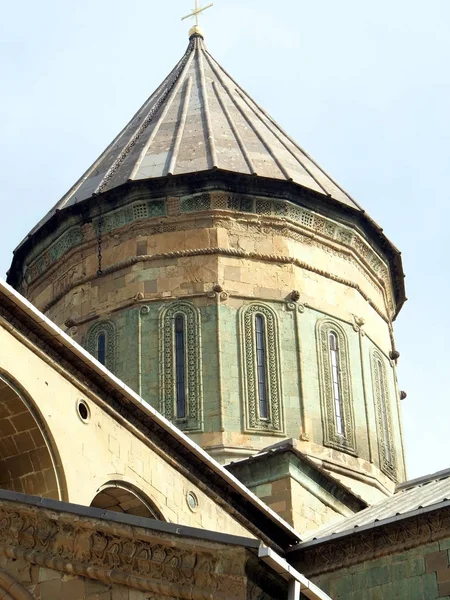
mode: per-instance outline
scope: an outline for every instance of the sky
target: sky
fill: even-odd
[[[409,394],[402,404],[409,478],[416,477],[450,467],[450,320],[449,245],[450,77],[450,0],[379,0],[375,3],[358,0],[283,0],[218,0],[202,19],[208,49],[245,89],[367,210],[403,254],[408,299],[395,324],[396,343],[401,354],[398,371],[400,388]],[[189,22],[179,20],[192,9],[195,0],[171,0],[162,4],[149,0],[80,0],[71,3],[66,0],[25,1],[4,4],[0,26],[0,175],[1,181],[0,276],[5,277],[13,250],[33,226],[89,166],[178,61],[187,47]]]

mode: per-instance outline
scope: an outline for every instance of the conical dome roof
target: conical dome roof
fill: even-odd
[[[308,189],[327,195],[352,208],[360,209],[353,199],[333,181],[227,73],[209,53],[201,35],[196,34],[191,37],[186,53],[169,75],[104,152],[34,230],[38,228],[56,212],[129,182],[218,169],[230,172],[277,180],[292,181]]]

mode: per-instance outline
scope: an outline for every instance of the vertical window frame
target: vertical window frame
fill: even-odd
[[[100,321],[92,326],[87,332],[84,345],[88,352],[109,370],[114,373],[116,369],[116,347],[117,343],[116,336],[116,325],[111,321]],[[104,336],[105,343],[104,350],[104,362],[101,361],[99,355],[99,344],[100,336]]]
[[[354,423],[354,417],[353,400],[348,341],[347,336],[342,326],[333,320],[324,319],[318,321],[316,328],[317,349],[318,357],[320,395],[323,429],[324,445],[355,455],[357,454],[356,435]],[[341,411],[340,420],[338,421],[336,397],[335,377],[333,371],[332,360],[333,356],[330,340],[332,333],[337,341],[337,359],[338,390],[340,400],[339,404]],[[338,422],[342,424],[342,434],[339,430]]]
[[[257,388],[258,401],[257,405],[259,418],[268,421],[270,420],[269,391],[267,356],[267,341],[266,332],[267,330],[265,318],[261,313],[255,313],[254,318],[254,322],[255,334],[254,338],[255,348],[256,370]]]
[[[371,358],[373,391],[375,408],[380,470],[390,478],[397,482],[397,463],[394,444],[392,410],[387,377],[386,360],[379,350],[373,350]]]
[[[255,433],[285,436],[285,431],[281,370],[281,364],[279,340],[279,329],[277,316],[270,306],[260,303],[251,303],[242,307],[239,313],[239,335],[241,343],[241,361],[243,408],[244,418],[244,432]],[[260,315],[264,319],[266,352],[266,375],[268,415],[265,419],[261,417],[259,402],[257,370],[256,333],[256,315]]]
[[[175,418],[178,420],[185,420],[187,417],[187,403],[186,376],[186,366],[187,362],[186,349],[186,326],[184,314],[176,314],[174,317],[174,333],[175,341],[174,345],[175,355],[175,378],[176,396]],[[181,328],[178,327],[181,322]]]
[[[159,320],[160,356],[160,411],[169,421],[174,422],[182,431],[197,432],[203,432],[203,392],[201,358],[201,315],[199,309],[189,302],[176,301],[162,307]],[[185,335],[184,343],[185,349],[185,390],[186,412],[185,417],[178,417],[177,404],[176,337],[176,316],[184,317]]]

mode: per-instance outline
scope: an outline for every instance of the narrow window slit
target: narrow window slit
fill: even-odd
[[[267,358],[265,334],[265,323],[263,315],[256,315],[255,322],[256,344],[256,352],[257,374],[258,390],[259,406],[260,418],[265,419],[269,418],[268,396],[267,389],[267,371],[266,364]]]
[[[329,337],[330,355],[332,371],[333,395],[334,399],[335,417],[336,432],[340,437],[345,435],[344,429],[343,410],[341,392],[341,387],[339,369],[339,349],[337,336],[334,332],[330,332]]]
[[[105,366],[106,364],[106,336],[103,332],[98,335],[97,342],[97,359],[101,364]]]
[[[182,419],[186,418],[186,375],[185,352],[185,320],[183,316],[179,315],[175,319],[175,355],[176,377],[176,415],[178,419]]]

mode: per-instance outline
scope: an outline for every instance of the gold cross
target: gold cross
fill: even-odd
[[[193,9],[189,15],[187,15],[180,20],[183,20],[195,17],[196,21],[196,25],[198,28],[199,22],[199,15],[206,10],[210,8],[215,4],[211,3],[206,6],[202,7],[199,7],[199,0],[195,0],[195,9]]]

